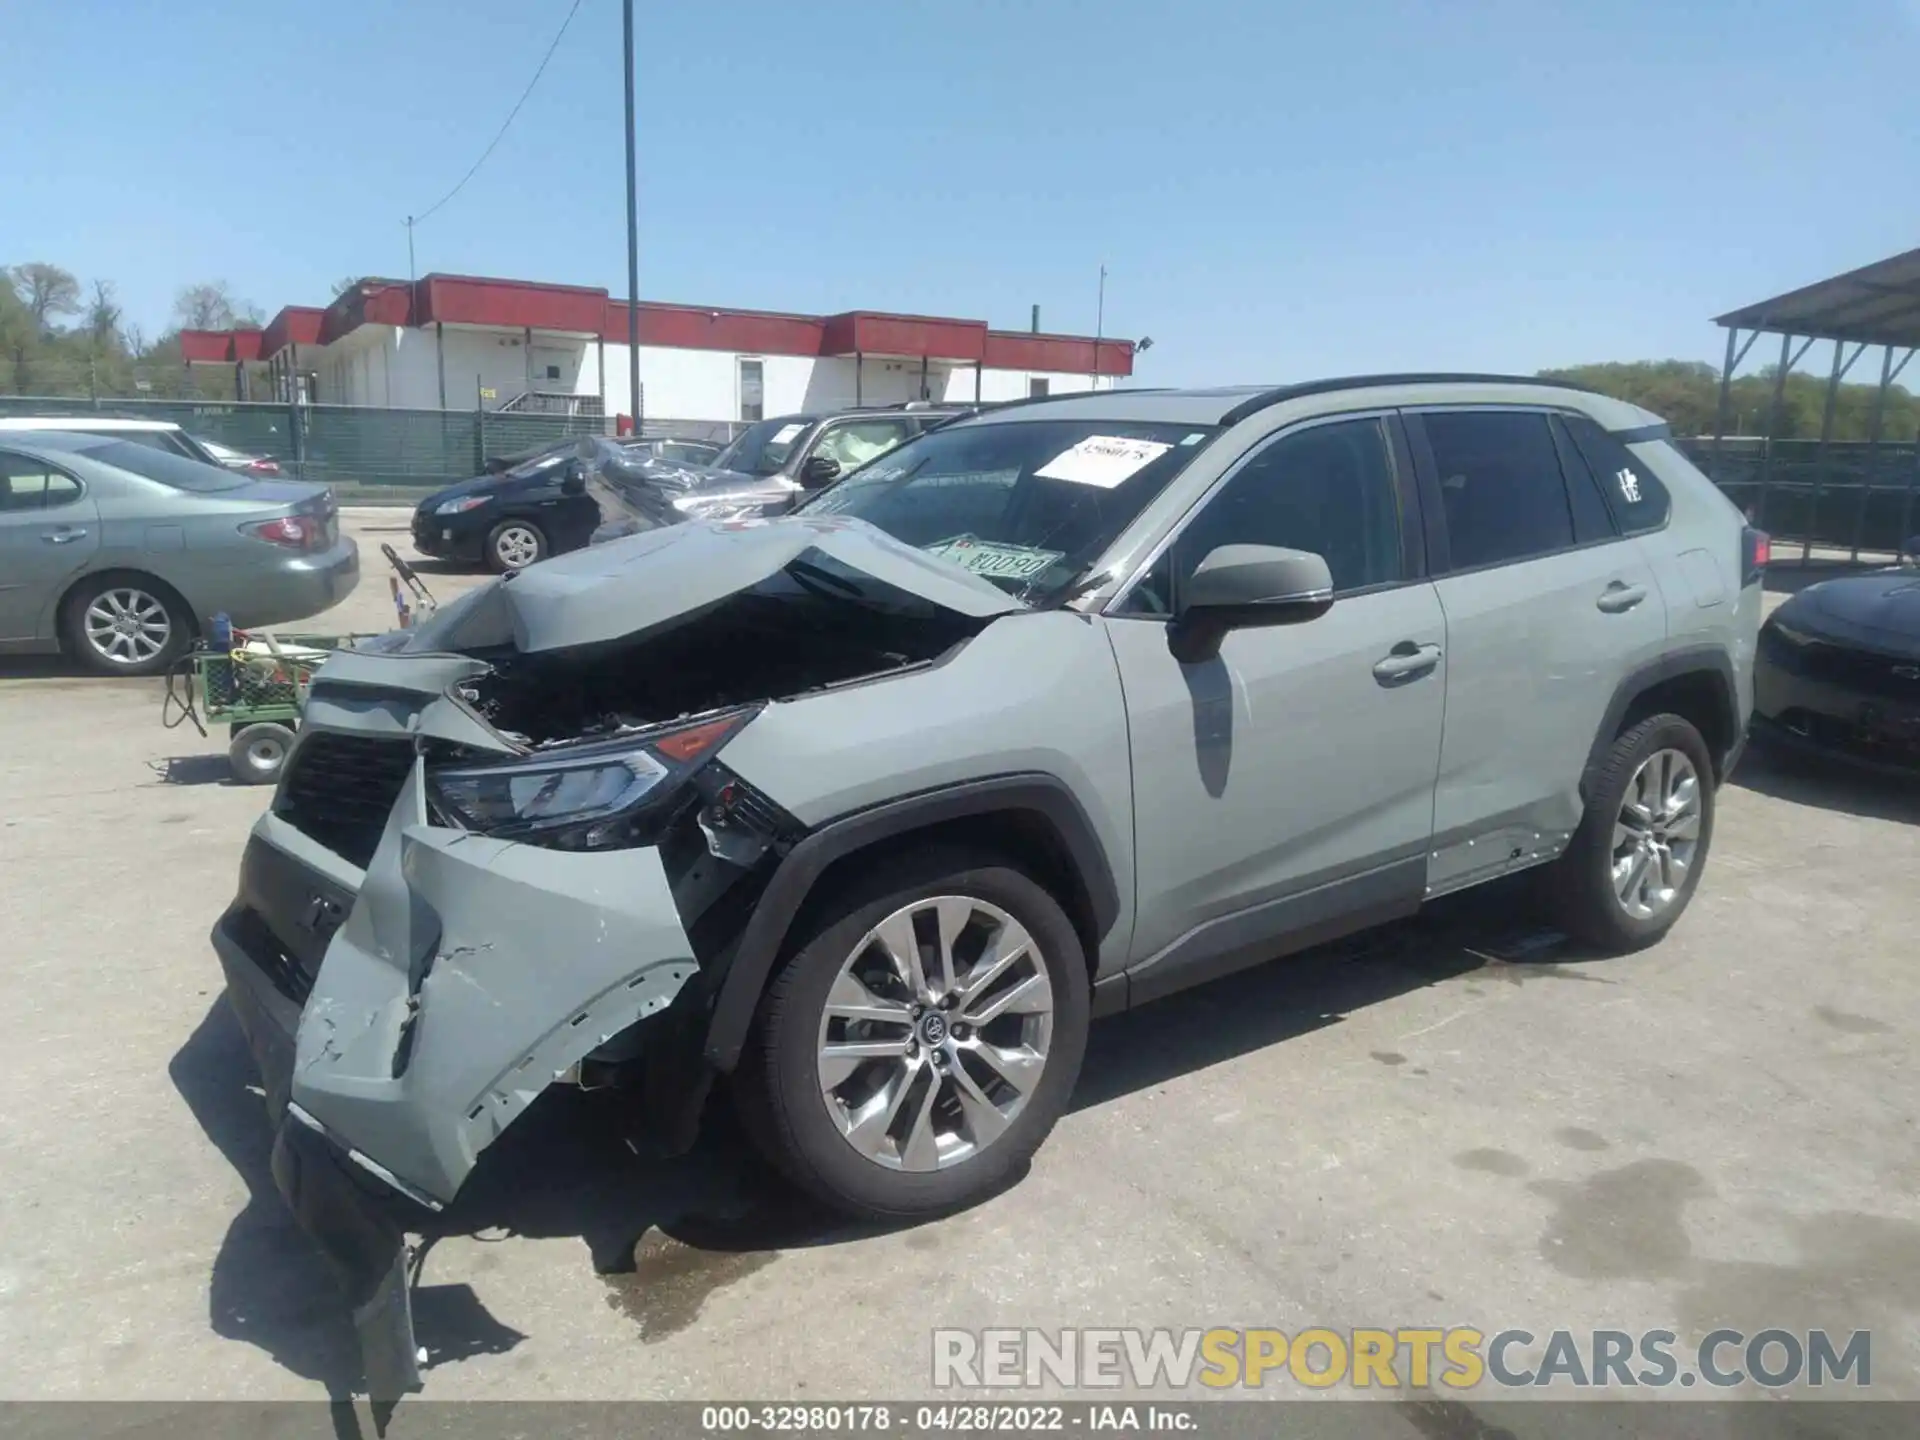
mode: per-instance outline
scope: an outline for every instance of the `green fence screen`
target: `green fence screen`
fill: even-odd
[[[343,500],[365,502],[387,499],[410,502],[417,493],[478,474],[488,460],[535,450],[575,437],[612,432],[612,418],[471,411],[408,410],[360,407],[244,402],[62,398],[0,396],[0,416],[92,415],[171,421],[196,436],[277,460],[290,476],[332,484]],[[649,420],[645,433],[725,438],[730,426]]]

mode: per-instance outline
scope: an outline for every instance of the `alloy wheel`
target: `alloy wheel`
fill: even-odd
[[[1661,749],[1639,764],[1629,782],[1613,829],[1612,880],[1616,896],[1628,916],[1644,920],[1661,915],[1675,904],[1684,888],[1699,845],[1703,802],[1699,775],[1690,757],[1676,749]]]
[[[846,1141],[864,1158],[887,1169],[926,1173],[961,1163],[996,1143],[1026,1106],[1045,1072],[1054,1026],[1054,993],[1045,960],[1029,932],[1004,909],[976,897],[941,895],[914,901],[890,914],[862,938],[842,965],[827,996],[818,1035],[817,1076],[827,1110]]]
[[[529,528],[522,526],[511,526],[500,531],[495,540],[495,552],[502,565],[510,569],[524,568],[539,558],[540,538]]]
[[[119,586],[104,590],[89,603],[83,616],[83,629],[88,644],[99,657],[116,666],[131,666],[149,662],[161,654],[172,639],[174,625],[163,602],[151,594],[135,587]]]

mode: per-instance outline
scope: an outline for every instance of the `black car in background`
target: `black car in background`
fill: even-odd
[[[609,440],[628,461],[659,474],[685,503],[677,513],[681,519],[732,506],[738,493],[752,492],[755,513],[777,513],[805,494],[974,406],[915,404],[785,416],[753,423],[722,450],[699,441],[652,438]],[[483,564],[497,572],[519,569],[546,556],[584,547],[602,524],[601,510],[570,463],[580,455],[580,440],[571,440],[489,464],[489,473],[434,492],[417,505],[411,527],[416,550],[437,558]]]
[[[1821,581],[1802,590],[1773,610],[1760,631],[1755,665],[1752,734],[1756,740],[1870,767],[1920,776],[1920,535],[1906,541],[1900,563],[1890,569]]]
[[[413,544],[423,554],[451,560],[483,564],[497,572],[519,569],[545,556],[583,547],[599,522],[599,510],[578,478],[570,478],[568,463],[578,449],[578,440],[570,440],[516,459],[501,472],[485,474],[432,493],[416,505],[412,523]]]

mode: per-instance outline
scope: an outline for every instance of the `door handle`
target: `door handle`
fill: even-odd
[[[85,527],[64,527],[60,530],[43,532],[41,537],[45,542],[53,544],[64,544],[84,538],[88,533]]]
[[[1416,677],[1432,670],[1438,665],[1443,653],[1440,646],[1403,641],[1398,644],[1371,668],[1376,679],[1388,683]]]
[[[1636,606],[1646,598],[1647,592],[1644,586],[1628,585],[1618,581],[1610,583],[1597,599],[1596,606],[1604,613],[1622,613]]]

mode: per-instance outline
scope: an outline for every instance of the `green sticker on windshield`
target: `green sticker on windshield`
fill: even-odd
[[[928,553],[937,555],[987,579],[1031,580],[1060,558],[1063,553],[987,542],[970,535],[961,535],[924,548]]]

